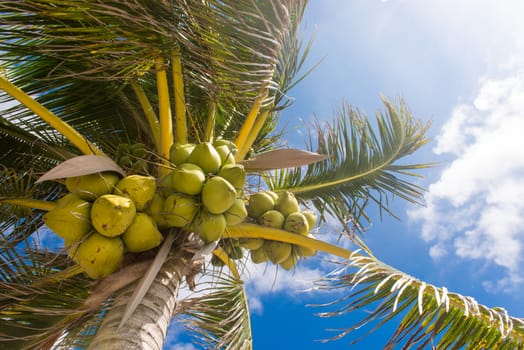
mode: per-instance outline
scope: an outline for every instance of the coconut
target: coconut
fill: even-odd
[[[292,252],[287,259],[286,259],[279,264],[281,267],[288,271],[292,269],[293,269],[298,262],[298,256],[293,252]]]
[[[264,239],[260,238],[240,238],[239,241],[239,245],[244,248],[251,250],[255,250],[262,247],[264,243]]]
[[[272,197],[268,194],[263,192],[259,192],[251,195],[249,198],[247,211],[249,216],[256,219],[264,213],[269,210],[274,209],[274,201]]]
[[[68,190],[83,199],[92,201],[104,194],[112,193],[114,187],[120,179],[119,174],[112,172],[100,172],[98,173],[66,178],[65,185]]]
[[[218,256],[214,255],[211,258],[211,264],[216,267],[221,267],[225,265],[225,264]]]
[[[195,164],[202,168],[206,174],[208,173],[215,174],[219,169],[221,165],[221,159],[219,154],[210,142],[205,142],[203,143],[197,144],[189,156],[187,162]]]
[[[268,190],[263,192],[265,193],[272,197],[275,203],[278,201],[279,197],[279,196],[276,192]]]
[[[145,213],[137,213],[132,223],[122,236],[122,239],[126,248],[130,252],[141,252],[149,250],[158,246],[163,241],[163,236],[159,231],[153,218]]]
[[[288,191],[278,193],[278,199],[275,204],[275,209],[279,210],[285,217],[292,213],[299,212],[300,208],[297,200],[295,196]]]
[[[287,231],[303,235],[307,235],[309,231],[308,223],[306,217],[300,212],[295,212],[288,215],[285,220],[284,225],[284,229]]]
[[[91,203],[82,199],[74,194],[71,193],[58,200],[55,208],[44,214],[43,219],[47,227],[49,228],[66,241],[68,245],[78,241],[92,229],[90,219]]]
[[[107,194],[97,198],[93,204],[91,210],[91,221],[97,232],[107,237],[114,237],[123,233],[132,223],[136,213],[136,208],[132,200],[129,198],[117,195]]]
[[[229,242],[223,244],[224,251],[226,252],[230,259],[234,259],[234,260],[243,258],[243,252],[242,248],[238,245],[238,242],[236,242],[229,240]]]
[[[176,143],[171,146],[170,151],[170,160],[173,164],[178,165],[185,163],[188,159],[190,154],[194,150],[195,146],[194,144],[182,144]]]
[[[317,213],[311,210],[305,210],[301,213],[306,217],[308,224],[308,226],[310,230],[314,228],[317,222],[318,218],[318,217]]]
[[[196,214],[198,210],[198,204],[195,198],[175,193],[166,198],[164,205],[164,214],[165,220],[170,227],[185,227],[189,225],[192,221]]]
[[[317,251],[314,249],[308,247],[297,245],[295,246],[295,250],[299,256],[306,257],[312,256],[316,255]],[[308,234],[307,237],[314,239],[316,239],[314,235],[310,234]]]
[[[242,190],[244,187],[246,179],[246,172],[243,165],[239,164],[226,164],[219,170],[218,175],[222,177],[232,184],[236,190]]]
[[[234,155],[227,145],[223,145],[215,148],[218,153],[220,156],[221,162],[221,166],[235,164],[235,160]]]
[[[190,163],[183,163],[178,166],[172,173],[171,178],[171,185],[174,191],[190,195],[196,195],[200,193],[206,179],[204,172],[200,167],[194,164]]]
[[[221,214],[228,210],[233,204],[236,198],[236,189],[226,180],[219,176],[214,176],[207,180],[203,187],[201,194],[201,200],[204,207],[212,214]]]
[[[164,211],[164,204],[165,200],[163,196],[159,193],[155,193],[155,194],[148,207],[145,212],[153,218],[156,224],[160,228],[165,228],[169,226],[165,218]]]
[[[276,228],[282,228],[283,224],[284,224],[285,218],[283,214],[276,210],[268,210],[257,219],[257,222],[261,225]]]
[[[269,260],[264,247],[263,244],[260,248],[256,249],[250,251],[250,257],[253,263],[257,264],[265,262]]]
[[[223,214],[213,214],[208,212],[204,210],[201,210],[195,219],[192,226],[194,230],[204,242],[212,242],[217,240],[221,237],[225,230],[226,226],[226,220]]]
[[[122,261],[124,252],[124,246],[122,240],[119,238],[109,238],[94,232],[75,248],[71,253],[72,258],[76,261],[87,275],[95,280],[109,275],[118,269]]]
[[[292,251],[292,245],[288,243],[270,240],[266,240],[263,247],[267,256],[272,263],[277,264],[282,262],[287,259],[290,255]]]
[[[213,146],[216,148],[223,146],[227,146],[233,155],[236,155],[238,151],[238,148],[234,142],[232,141],[220,138],[213,142]]]
[[[241,198],[236,198],[231,206],[224,214],[226,220],[227,226],[231,226],[236,225],[244,221],[247,216],[247,211],[244,202]]]
[[[136,143],[131,145],[130,144],[129,149],[130,153],[135,157],[139,158],[143,158],[146,155],[147,151],[145,145],[141,143]]]
[[[120,180],[115,188],[115,194],[130,198],[138,211],[142,211],[147,207],[154,196],[156,189],[156,179],[150,176],[136,175],[129,175]]]

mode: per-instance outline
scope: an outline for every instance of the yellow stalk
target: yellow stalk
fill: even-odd
[[[264,87],[263,89],[253,104],[240,130],[235,143],[239,151],[236,156],[236,161],[244,160],[239,156],[246,146],[246,142],[248,137],[255,122],[257,116],[259,112],[263,101],[267,96],[267,88]],[[247,151],[243,152],[247,154]]]
[[[182,65],[180,51],[177,49],[172,51],[172,71],[174,87],[175,111],[175,139],[177,143],[185,144],[188,141],[187,136],[186,111],[183,76],[182,73]]]
[[[155,60],[156,66],[157,87],[159,103],[160,133],[160,154],[164,160],[163,163],[167,166],[169,165],[169,156],[170,148],[173,143],[173,129],[171,111],[170,105],[168,84],[164,58],[160,57]],[[169,171],[167,167],[161,167],[161,174],[164,175]]]
[[[245,158],[249,150],[255,141],[256,138],[262,129],[267,118],[270,110],[266,109],[259,115],[254,124],[242,148],[238,150],[236,157],[240,160]]]
[[[219,258],[222,262],[227,265],[231,272],[233,276],[236,280],[240,280],[240,276],[237,268],[233,260],[229,259],[228,255],[227,254],[221,247],[217,247],[213,252],[213,254]]]
[[[216,116],[216,103],[215,101],[211,101],[209,107],[205,133],[205,141],[209,142],[213,142],[214,135],[214,131]]]
[[[150,127],[151,131],[154,141],[156,149],[159,153],[161,150],[160,135],[160,131],[158,119],[150,102],[141,86],[135,81],[131,81],[131,85],[139,101],[147,120]]]
[[[9,82],[6,78],[0,75],[0,89],[2,89],[20,102],[59,132],[65,137],[83,153],[87,155],[94,154],[102,155],[104,153],[97,147],[86,139],[72,127],[46,108],[13,84]]]
[[[9,199],[4,199],[0,200],[0,203],[5,203],[9,204],[22,206],[47,211],[53,210],[56,206],[56,203],[52,201],[45,201],[32,199],[22,198],[11,198]]]
[[[229,227],[224,235],[227,238],[261,238],[294,244],[320,251],[343,258],[348,259],[352,253],[351,251],[345,249],[325,242],[282,230],[258,225],[245,223],[247,224],[240,224]]]
[[[40,287],[50,283],[59,282],[68,279],[84,272],[82,268],[76,264],[72,266],[63,270],[50,275],[41,280],[38,281],[31,286]]]

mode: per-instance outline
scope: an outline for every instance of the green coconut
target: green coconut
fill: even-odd
[[[286,259],[280,263],[279,264],[281,267],[288,271],[294,268],[298,262],[298,256],[293,252],[292,252],[287,259]]]
[[[226,220],[227,226],[231,226],[236,225],[244,221],[247,216],[247,211],[244,202],[241,198],[236,198],[231,206],[224,214]]]
[[[91,201],[104,194],[112,193],[115,186],[120,179],[119,175],[114,172],[98,172],[98,173],[66,178],[65,185],[68,190],[83,199]]]
[[[142,211],[147,207],[154,196],[156,191],[156,179],[150,176],[136,175],[129,175],[119,181],[115,188],[115,194],[130,198],[138,211]]]
[[[121,235],[132,223],[136,214],[136,206],[130,198],[122,196],[110,194],[106,194],[97,198],[93,204],[91,210],[91,221],[97,232],[107,237],[113,237]]]
[[[239,245],[244,248],[251,250],[255,250],[260,248],[262,247],[264,243],[264,239],[260,238],[240,238],[239,241]]]
[[[130,153],[135,157],[139,158],[143,158],[146,155],[147,151],[146,147],[144,144],[140,143],[137,143],[130,145],[129,148]]]
[[[238,148],[234,142],[232,141],[221,138],[219,138],[213,142],[213,146],[216,148],[223,146],[227,146],[230,151],[233,155],[236,155],[238,151]]]
[[[308,224],[308,226],[310,230],[314,228],[317,223],[318,219],[318,217],[317,213],[311,210],[305,210],[301,213],[306,217]]]
[[[164,203],[164,214],[165,220],[170,227],[180,227],[180,228],[188,226],[192,221],[197,213],[199,205],[195,198],[188,196],[180,194],[175,193],[167,197]]]
[[[289,257],[292,251],[292,245],[288,243],[270,240],[266,240],[263,247],[267,256],[271,262],[275,264],[279,264],[285,260]]]
[[[252,262],[256,264],[262,263],[267,261],[270,259],[269,258],[266,253],[264,246],[259,247],[261,248],[255,249],[250,251],[250,257]]]
[[[212,242],[217,240],[221,238],[225,230],[226,226],[226,220],[223,214],[213,214],[208,212],[204,210],[201,210],[195,219],[192,226],[193,229],[199,236],[204,242]]]
[[[206,174],[210,173],[212,174],[216,174],[220,167],[222,162],[219,154],[210,142],[205,142],[203,143],[197,144],[189,156],[187,162],[195,164],[202,168]]]
[[[171,146],[170,151],[170,160],[173,164],[178,165],[185,163],[188,159],[193,150],[194,150],[195,146],[194,144],[182,144],[176,143]]]
[[[215,148],[218,153],[220,156],[221,162],[221,166],[230,165],[235,164],[235,160],[234,155],[227,145],[223,145]]]
[[[300,212],[295,212],[288,215],[285,220],[284,225],[284,229],[287,231],[303,235],[307,235],[309,231],[308,221],[304,215]]]
[[[226,180],[219,176],[213,176],[206,181],[202,189],[201,196],[201,200],[204,207],[212,214],[221,214],[227,211],[234,204],[236,197],[236,189]]]
[[[155,193],[155,194],[148,207],[145,212],[153,218],[156,224],[160,228],[166,228],[169,226],[165,218],[164,211],[164,206],[165,198],[159,193]]]
[[[247,211],[249,216],[256,219],[260,217],[264,213],[269,210],[274,209],[275,203],[273,199],[269,194],[263,192],[259,192],[253,194],[249,197]]]
[[[275,209],[281,212],[286,217],[292,213],[299,212],[300,208],[297,200],[293,193],[287,191],[278,193],[278,199],[275,204]]]
[[[97,279],[108,276],[114,272],[120,267],[124,253],[124,246],[122,240],[119,238],[111,238],[95,233],[90,235],[71,252],[71,257],[79,264],[82,269],[90,278]]]
[[[141,252],[149,250],[158,246],[163,241],[163,236],[159,230],[153,218],[145,213],[137,213],[132,223],[123,234],[122,239],[126,248],[130,252]]]
[[[49,228],[66,241],[66,245],[70,245],[78,241],[91,230],[92,226],[90,220],[91,203],[82,199],[74,194],[70,193],[58,200],[55,208],[44,214],[43,219],[47,227]]]
[[[295,246],[295,250],[299,256],[306,257],[308,257],[316,255],[317,251],[315,249],[303,246],[297,245]],[[310,234],[309,234],[306,236],[312,239],[316,239],[314,235]]]
[[[270,227],[275,228],[282,228],[285,220],[285,218],[283,214],[276,210],[268,210],[257,219],[257,222],[261,225]]]
[[[226,164],[219,170],[218,175],[222,177],[232,184],[236,190],[243,190],[246,180],[246,172],[244,166],[240,164]]]
[[[201,192],[206,179],[204,171],[197,165],[190,163],[182,163],[172,172],[171,179],[171,186],[175,192],[183,193],[190,195],[196,195]]]

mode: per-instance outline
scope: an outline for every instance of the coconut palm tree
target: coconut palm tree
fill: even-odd
[[[247,269],[253,256],[239,259],[232,245],[241,240],[256,239],[292,244],[293,250],[305,249],[339,257],[332,273],[319,282],[319,288],[342,289],[345,296],[332,304],[337,308],[322,315],[338,317],[357,309],[375,307],[360,323],[343,328],[339,338],[366,324],[379,327],[396,316],[402,319],[385,347],[432,346],[436,348],[509,349],[523,348],[524,329],[522,320],[511,317],[502,309],[485,307],[474,300],[418,280],[379,261],[365,245],[363,228],[369,223],[368,204],[394,216],[388,204],[395,196],[419,204],[424,190],[412,179],[426,164],[403,164],[402,160],[428,142],[424,135],[429,126],[415,119],[402,101],[392,102],[384,98],[384,109],[373,121],[345,103],[330,122],[315,121],[308,127],[304,151],[285,148],[285,133],[278,122],[282,110],[291,103],[287,93],[300,79],[310,42],[301,40],[299,29],[306,0],[206,0],[105,0],[3,0],[0,4],[0,31],[3,72],[0,81],[2,111],[0,115],[0,223],[1,235],[0,272],[0,338],[7,349],[26,348],[161,349],[169,323],[177,316],[206,348],[251,349],[251,328],[241,271]],[[117,270],[103,278],[91,279],[69,255],[75,257],[44,225],[42,216],[58,207],[56,201],[67,193],[63,178],[107,171],[151,176],[160,181],[175,167],[170,158],[173,144],[213,142],[220,139],[234,141],[235,162],[243,165],[249,178],[239,193],[246,199],[263,190],[292,194],[303,206],[315,211],[323,224],[331,217],[337,220],[340,240],[352,240],[355,252],[311,237],[261,225],[252,218],[228,227],[218,241],[203,242],[192,227],[162,229],[163,245],[141,253],[127,253]],[[176,298],[182,285],[200,292],[182,302]],[[201,276],[211,277],[209,283],[196,283]]]

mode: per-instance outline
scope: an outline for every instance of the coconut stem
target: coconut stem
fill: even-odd
[[[139,101],[147,120],[150,127],[153,138],[157,151],[161,152],[160,132],[158,119],[150,102],[142,87],[135,81],[131,81],[131,85]]]
[[[183,144],[187,143],[186,107],[185,103],[184,84],[183,79],[181,58],[179,49],[172,50],[172,72],[174,87],[175,111],[175,142]]]
[[[233,276],[236,280],[240,280],[240,276],[237,268],[236,265],[233,260],[229,259],[228,255],[227,254],[221,247],[217,247],[213,252],[213,254],[219,258],[222,262],[227,265],[231,272]]]
[[[87,155],[94,154],[103,155],[103,152],[79,133],[75,129],[65,122],[52,112],[46,108],[16,86],[8,81],[6,78],[0,75],[0,89],[2,89],[37,115],[65,137],[83,153]]]
[[[4,199],[0,200],[0,203],[5,203],[9,204],[22,206],[47,211],[53,210],[56,206],[56,203],[51,201],[45,201],[32,199],[22,198],[11,198],[9,199]]]
[[[205,134],[205,141],[209,142],[213,142],[216,117],[216,103],[215,101],[211,101],[209,105],[208,115],[207,120]]]
[[[159,103],[160,133],[160,142],[161,148],[160,153],[163,159],[164,165],[168,166],[170,148],[173,143],[173,130],[171,110],[169,97],[169,93],[165,62],[164,57],[158,57],[155,61],[156,76],[157,82],[157,87]],[[168,168],[162,166],[160,170],[162,175],[167,174]]]
[[[340,257],[347,259],[351,256],[352,252],[343,248],[330,244],[320,240],[313,239],[308,237],[278,229],[252,224],[245,223],[232,226],[227,228],[224,237],[229,238],[260,238],[283,242],[294,244],[321,251]]]

